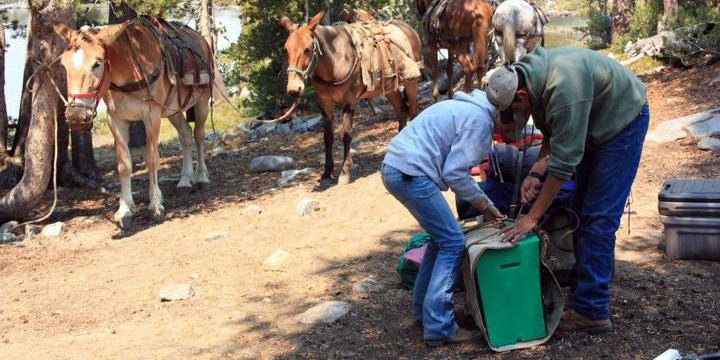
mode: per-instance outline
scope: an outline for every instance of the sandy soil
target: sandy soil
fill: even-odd
[[[382,358],[393,359],[486,358],[510,359],[525,358],[617,358],[650,359],[670,347],[699,354],[720,351],[720,263],[697,261],[667,261],[658,246],[663,234],[657,213],[657,192],[663,180],[670,177],[715,177],[720,173],[718,153],[700,151],[688,140],[662,145],[647,143],[633,191],[630,234],[626,216],[618,233],[616,274],[611,305],[615,332],[600,336],[557,333],[545,346],[505,354],[492,353],[484,342],[430,350],[421,341],[421,332],[412,326],[409,314],[410,293],[401,288],[394,268],[403,243],[419,228],[406,211],[384,191],[377,171],[387,142],[396,132],[397,124],[383,116],[357,118],[353,182],[345,187],[319,187],[322,147],[320,134],[277,137],[247,145],[238,152],[211,158],[208,163],[213,182],[211,190],[181,194],[170,181],[162,184],[168,216],[164,224],[151,224],[145,211],[147,200],[145,171],[139,170],[133,180],[138,211],[135,231],[123,235],[110,220],[117,205],[115,197],[74,189],[60,190],[61,211],[50,220],[66,222],[66,231],[56,240],[36,236],[0,249],[0,359],[221,359]],[[719,66],[685,71],[669,70],[642,78],[648,84],[652,124],[719,105],[718,88],[706,85],[718,74]],[[287,154],[295,158],[298,168],[311,167],[314,173],[281,189],[272,187],[279,174],[249,174],[249,158],[263,154]],[[350,302],[351,312],[332,325],[300,325],[295,318],[311,306],[330,299]],[[190,283],[198,294],[184,301],[161,302],[157,293],[164,284]],[[351,284],[370,275],[389,288],[385,293],[369,295],[352,292]],[[319,211],[303,218],[295,214],[296,203],[307,196],[321,201]],[[178,151],[169,151],[164,154],[161,175],[177,175],[180,165]],[[261,265],[265,258],[278,248],[288,251],[292,257],[276,269]],[[116,179],[112,158],[100,164],[109,183]],[[227,231],[229,237],[207,241],[204,235],[212,231]],[[246,205],[259,205],[264,209],[260,215],[243,214]]]

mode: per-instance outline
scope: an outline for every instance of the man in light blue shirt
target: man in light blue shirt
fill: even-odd
[[[465,249],[465,239],[447,202],[440,192],[451,189],[462,199],[470,203],[483,213],[487,222],[503,217],[470,174],[470,168],[478,164],[487,157],[491,146],[493,130],[509,137],[514,130],[514,122],[504,123],[496,114],[495,107],[488,101],[484,92],[476,90],[469,94],[457,92],[452,99],[434,104],[420,114],[389,143],[381,172],[384,185],[393,196],[403,204],[431,237],[413,289],[413,314],[416,322],[423,325],[426,345],[433,346],[475,340],[479,334],[459,328],[453,319],[452,288],[458,275],[460,263]]]

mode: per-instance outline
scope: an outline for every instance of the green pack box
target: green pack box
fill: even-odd
[[[540,339],[547,335],[541,297],[540,270],[540,239],[535,235],[529,235],[520,241],[517,246],[503,249],[489,249],[477,258],[474,272],[477,285],[480,306],[485,324],[488,341],[492,347],[498,347]]]

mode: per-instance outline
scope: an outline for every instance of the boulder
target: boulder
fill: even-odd
[[[51,238],[59,236],[62,231],[63,231],[64,227],[65,226],[63,222],[57,222],[52,224],[44,226],[41,232],[42,235],[46,237]]]
[[[277,180],[277,185],[280,187],[285,185],[291,181],[296,177],[299,175],[304,175],[312,173],[310,168],[303,168],[305,169],[297,170],[287,170],[282,172],[281,175],[280,179]]]
[[[299,216],[303,216],[311,214],[314,212],[319,210],[319,201],[314,199],[309,198],[305,198],[298,203],[296,207],[296,212]]]
[[[275,132],[281,135],[288,135],[290,134],[292,130],[289,123],[282,123],[277,126]]]
[[[268,256],[262,264],[268,267],[276,267],[282,264],[290,258],[290,253],[278,247],[270,256]]]
[[[275,131],[277,126],[277,123],[265,123],[258,127],[259,128],[254,129],[258,134],[259,135],[264,135]]]
[[[294,162],[292,158],[285,156],[267,155],[263,156],[257,157],[251,160],[250,169],[251,172],[258,173],[272,171],[282,171],[287,170],[292,168]]]
[[[212,231],[210,232],[205,234],[204,237],[206,241],[210,241],[229,237],[229,233],[224,231]]]
[[[245,215],[260,215],[258,214],[262,213],[262,207],[255,205],[251,205],[247,206],[242,209],[242,213]]]
[[[703,137],[697,144],[698,148],[702,150],[720,150],[720,139],[718,139],[710,137]]]
[[[183,300],[191,297],[195,295],[194,289],[188,284],[173,284],[171,285],[166,285],[161,288],[159,292],[159,296],[161,299],[161,301],[168,301]]]
[[[350,308],[350,303],[339,301],[327,301],[314,306],[304,312],[297,318],[298,322],[305,324],[330,323],[334,322],[346,314]]]
[[[661,143],[677,140],[686,137],[689,133],[698,136],[709,134],[707,132],[720,130],[720,116],[717,114],[720,113],[720,107],[707,111],[665,121],[656,126],[654,130],[648,133],[646,139],[650,141]]]
[[[356,292],[369,293],[379,293],[384,292],[386,288],[385,285],[379,283],[373,279],[368,277],[357,282],[352,286],[352,290]]]
[[[322,116],[315,116],[317,117],[310,118],[305,121],[307,131],[316,132],[322,131],[323,129],[323,120]]]

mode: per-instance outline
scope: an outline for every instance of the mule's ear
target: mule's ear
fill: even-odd
[[[348,10],[344,9],[340,12],[340,14],[339,15],[342,20],[348,23],[353,23],[354,21],[354,15],[349,12]]]
[[[55,21],[51,21],[51,25],[55,33],[59,36],[65,40],[65,42],[69,44],[71,40],[75,35],[77,31],[72,29],[66,25],[62,23]]]
[[[97,39],[103,44],[107,46],[112,45],[117,38],[125,31],[128,25],[127,21],[120,24],[104,26],[98,31],[97,35]]]
[[[316,27],[320,22],[325,14],[325,10],[322,10],[322,11],[311,18],[308,22],[308,24],[310,31],[314,31]]]
[[[296,30],[297,29],[297,25],[290,20],[290,18],[285,15],[281,15],[280,19],[279,20],[282,25],[288,32],[292,32]]]

